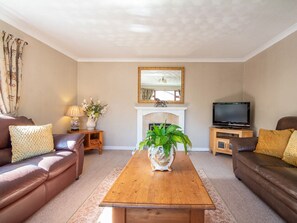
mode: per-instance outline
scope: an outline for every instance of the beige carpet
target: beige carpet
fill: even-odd
[[[105,208],[99,207],[99,204],[113,183],[117,178],[121,171],[120,167],[112,171],[103,181],[100,185],[98,185],[92,193],[81,206],[74,214],[69,220],[68,223],[77,223],[92,222],[100,223],[111,222],[107,220],[109,219],[111,213],[110,208]],[[235,219],[219,195],[207,177],[203,170],[199,170],[198,173],[206,188],[216,207],[216,210],[205,211],[205,223],[232,223],[236,222]]]

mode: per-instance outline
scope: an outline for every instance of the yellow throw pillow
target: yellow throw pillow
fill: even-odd
[[[270,130],[260,129],[259,131],[259,135],[258,142],[256,148],[254,152],[268,155],[280,158],[282,158],[290,137],[292,133],[294,130],[293,129],[279,130]]]
[[[52,131],[52,123],[47,125],[39,126],[9,126],[10,136],[11,136],[12,152],[12,163],[25,159],[39,155],[51,152],[54,150],[53,136]]]
[[[295,166],[297,166],[297,131],[294,131],[291,136],[288,143],[283,155],[283,160],[286,162]]]

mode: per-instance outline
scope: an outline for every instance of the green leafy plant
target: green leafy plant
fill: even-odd
[[[144,147],[148,147],[155,146],[153,147],[163,146],[165,155],[167,157],[169,156],[171,148],[177,149],[177,144],[180,143],[184,145],[184,149],[187,154],[188,148],[188,146],[192,148],[192,144],[190,140],[187,135],[184,134],[179,126],[172,124],[167,127],[166,128],[166,123],[162,123],[161,125],[154,125],[152,129],[153,130],[148,130],[146,134],[146,138],[141,142],[140,141],[139,148],[140,150],[144,148]]]

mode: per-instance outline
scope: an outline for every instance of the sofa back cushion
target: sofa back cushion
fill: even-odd
[[[6,116],[4,115],[0,115],[0,166],[2,166],[11,163],[11,155],[12,157],[11,148],[11,141],[9,131],[9,126],[12,125],[34,125],[34,123],[32,120],[27,118],[23,116],[17,117]]]
[[[279,120],[276,127],[276,130],[293,129],[297,130],[297,116],[286,116],[288,117],[284,117]]]
[[[12,125],[34,125],[34,121],[33,123],[32,119],[29,119],[23,116],[17,117],[12,117],[8,116],[0,115],[0,133],[1,131],[0,138],[0,149],[4,148],[8,148],[11,147],[11,143],[9,131],[9,126]]]
[[[9,148],[4,148],[0,149],[0,166],[7,165],[5,164],[9,164],[11,163],[12,153],[12,149],[11,147]]]

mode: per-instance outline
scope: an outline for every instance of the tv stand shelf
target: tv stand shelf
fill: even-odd
[[[210,137],[209,135],[210,143],[209,141],[210,147],[211,152],[212,150],[213,155],[216,155],[216,153],[222,153],[232,155],[232,151],[230,148],[230,138],[237,137],[252,137],[253,135],[253,131],[249,129],[241,129],[221,128],[211,127],[210,130]]]

